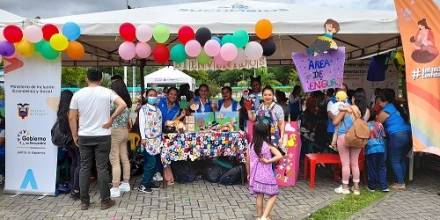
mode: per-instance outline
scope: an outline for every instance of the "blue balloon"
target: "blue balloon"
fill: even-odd
[[[68,22],[63,25],[63,30],[62,28],[63,35],[64,35],[70,40],[75,40],[79,38],[81,33],[79,25],[73,22]]]
[[[221,46],[221,39],[219,37],[215,36],[214,36],[210,39],[216,40]]]

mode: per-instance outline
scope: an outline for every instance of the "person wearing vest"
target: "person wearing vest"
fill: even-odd
[[[208,97],[209,93],[209,89],[208,85],[204,84],[201,84],[199,87],[199,96],[194,97],[193,101],[192,99],[192,104],[198,105],[198,109],[196,110],[195,111],[199,113],[208,112],[213,112],[213,109],[211,99],[210,101]]]
[[[223,99],[219,100],[217,106],[219,112],[234,112],[239,110],[240,108],[240,106],[238,102],[232,99],[232,88],[228,86],[224,87],[223,87],[221,91]]]
[[[178,91],[176,87],[170,87],[167,92],[166,98],[161,99],[158,106],[161,112],[162,116],[162,123],[163,133],[167,132],[165,127],[170,124],[174,124],[173,121],[178,120],[178,121],[182,120],[185,116],[185,111],[180,109],[179,102],[177,101]],[[173,173],[170,166],[163,168],[163,172],[165,181],[166,181],[167,185],[173,185],[174,183]],[[160,160],[158,160],[160,168],[161,166]],[[155,179],[160,179],[159,177]]]
[[[263,103],[259,105],[256,111],[253,111],[249,106],[245,106],[248,113],[249,120],[256,122],[261,120],[264,123],[269,123],[271,126],[271,139],[272,143],[276,146],[281,146],[283,151],[286,152],[283,145],[282,141],[279,141],[284,137],[285,129],[284,112],[281,106],[275,103],[274,98],[274,90],[270,87],[265,87],[262,92],[263,99]]]
[[[162,115],[160,110],[157,106],[157,92],[153,89],[151,89],[146,92],[147,96],[147,104],[143,105],[139,112],[139,126],[141,137],[141,145],[144,158],[143,171],[143,178],[141,183],[138,188],[138,191],[145,193],[152,193],[152,188],[158,188],[159,186],[155,184],[152,180],[156,170],[156,155],[160,154],[161,150],[162,142],[161,140],[162,136]]]
[[[368,106],[367,99],[361,92],[356,92],[352,98],[352,105],[345,110],[340,110],[338,114],[334,117],[332,121],[334,126],[338,126],[337,135],[337,147],[339,155],[341,160],[342,168],[342,185],[335,189],[335,192],[339,194],[350,194],[349,182],[350,174],[352,175],[354,185],[352,189],[354,195],[360,195],[359,180],[360,182],[360,174],[358,161],[359,155],[363,148],[358,148],[350,147],[346,146],[345,141],[345,136],[350,129],[353,125],[355,117],[361,118],[366,114],[367,106]]]
[[[249,93],[246,98],[252,100],[252,105],[251,110],[255,111],[258,106],[260,105],[262,97],[261,96],[261,86],[262,88],[261,81],[261,76],[257,76],[259,77],[251,77],[251,88],[249,89]],[[250,120],[248,117],[247,108],[242,108],[239,115],[239,122],[240,128],[241,130],[245,130],[246,126],[248,120]],[[245,106],[245,102],[246,100],[243,96],[240,101],[240,106]]]
[[[410,150],[411,134],[410,126],[404,116],[405,116],[403,109],[399,109],[399,105],[395,104],[395,92],[391,89],[384,89],[382,94],[377,97],[377,103],[382,107],[382,111],[378,115],[378,120],[384,125],[388,139],[388,151],[387,156],[391,162],[392,168],[395,178],[395,184],[391,185],[393,189],[400,191],[406,190],[405,180],[407,171],[407,155]]]

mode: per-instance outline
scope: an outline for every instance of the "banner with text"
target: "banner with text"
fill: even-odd
[[[179,64],[173,62],[173,66],[177,69],[181,70],[196,71],[207,71],[224,70],[245,69],[249,69],[267,67],[267,62],[266,57],[262,57],[257,60],[248,60],[244,59],[236,61],[230,62],[226,62],[224,61],[220,62],[216,62],[216,59],[210,61],[212,62],[205,64],[200,64],[197,59],[188,59],[184,62]]]
[[[408,100],[412,130],[414,151],[426,152],[440,155],[440,140],[438,133],[440,130],[440,57],[439,53],[440,43],[440,13],[439,6],[431,0],[418,1],[410,0],[395,0],[395,4],[398,17],[398,21],[404,52],[406,71],[406,83],[408,95]]]
[[[56,115],[61,87],[61,61],[47,61],[40,57],[35,56],[31,58],[4,58],[5,80],[6,124],[6,174],[5,191],[26,193],[33,194],[40,194],[55,195],[57,158],[57,147],[52,144],[51,139],[51,129],[56,119]]]
[[[342,88],[345,57],[345,47],[339,47],[339,49],[334,51],[330,51],[327,53],[320,54],[316,56],[312,56],[302,53],[292,53],[292,58],[299,76],[304,92],[309,92],[321,90],[325,90],[331,88]]]

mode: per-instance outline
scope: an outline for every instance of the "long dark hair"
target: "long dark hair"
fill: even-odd
[[[253,141],[253,146],[255,153],[259,156],[257,157],[261,157],[261,153],[263,144],[265,142],[270,144],[270,125],[269,123],[257,122],[254,124]]]
[[[132,101],[130,97],[129,93],[125,84],[122,80],[116,80],[111,83],[111,89],[119,96],[123,99],[129,109],[130,108],[132,107]]]
[[[57,119],[59,123],[60,128],[64,134],[70,134],[70,129],[69,124],[68,113],[70,109],[70,103],[73,96],[73,92],[69,90],[65,90],[61,92],[60,99],[58,107],[57,115]]]
[[[358,91],[353,94],[354,102],[353,104],[357,106],[361,112],[361,115],[364,116],[367,110],[368,106],[368,104],[367,99],[365,95],[362,91]]]

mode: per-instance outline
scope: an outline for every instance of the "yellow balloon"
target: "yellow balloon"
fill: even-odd
[[[26,40],[24,39],[23,38],[20,42],[15,44],[16,49],[17,51],[20,55],[28,57],[28,56],[32,56],[35,50],[34,45]]]
[[[404,65],[405,64],[404,57],[403,53],[400,51],[399,50],[396,54],[395,59],[396,57],[397,61],[400,65]]]
[[[61,34],[54,34],[50,39],[50,45],[54,50],[58,51],[62,51],[66,50],[69,44],[68,38]]]

